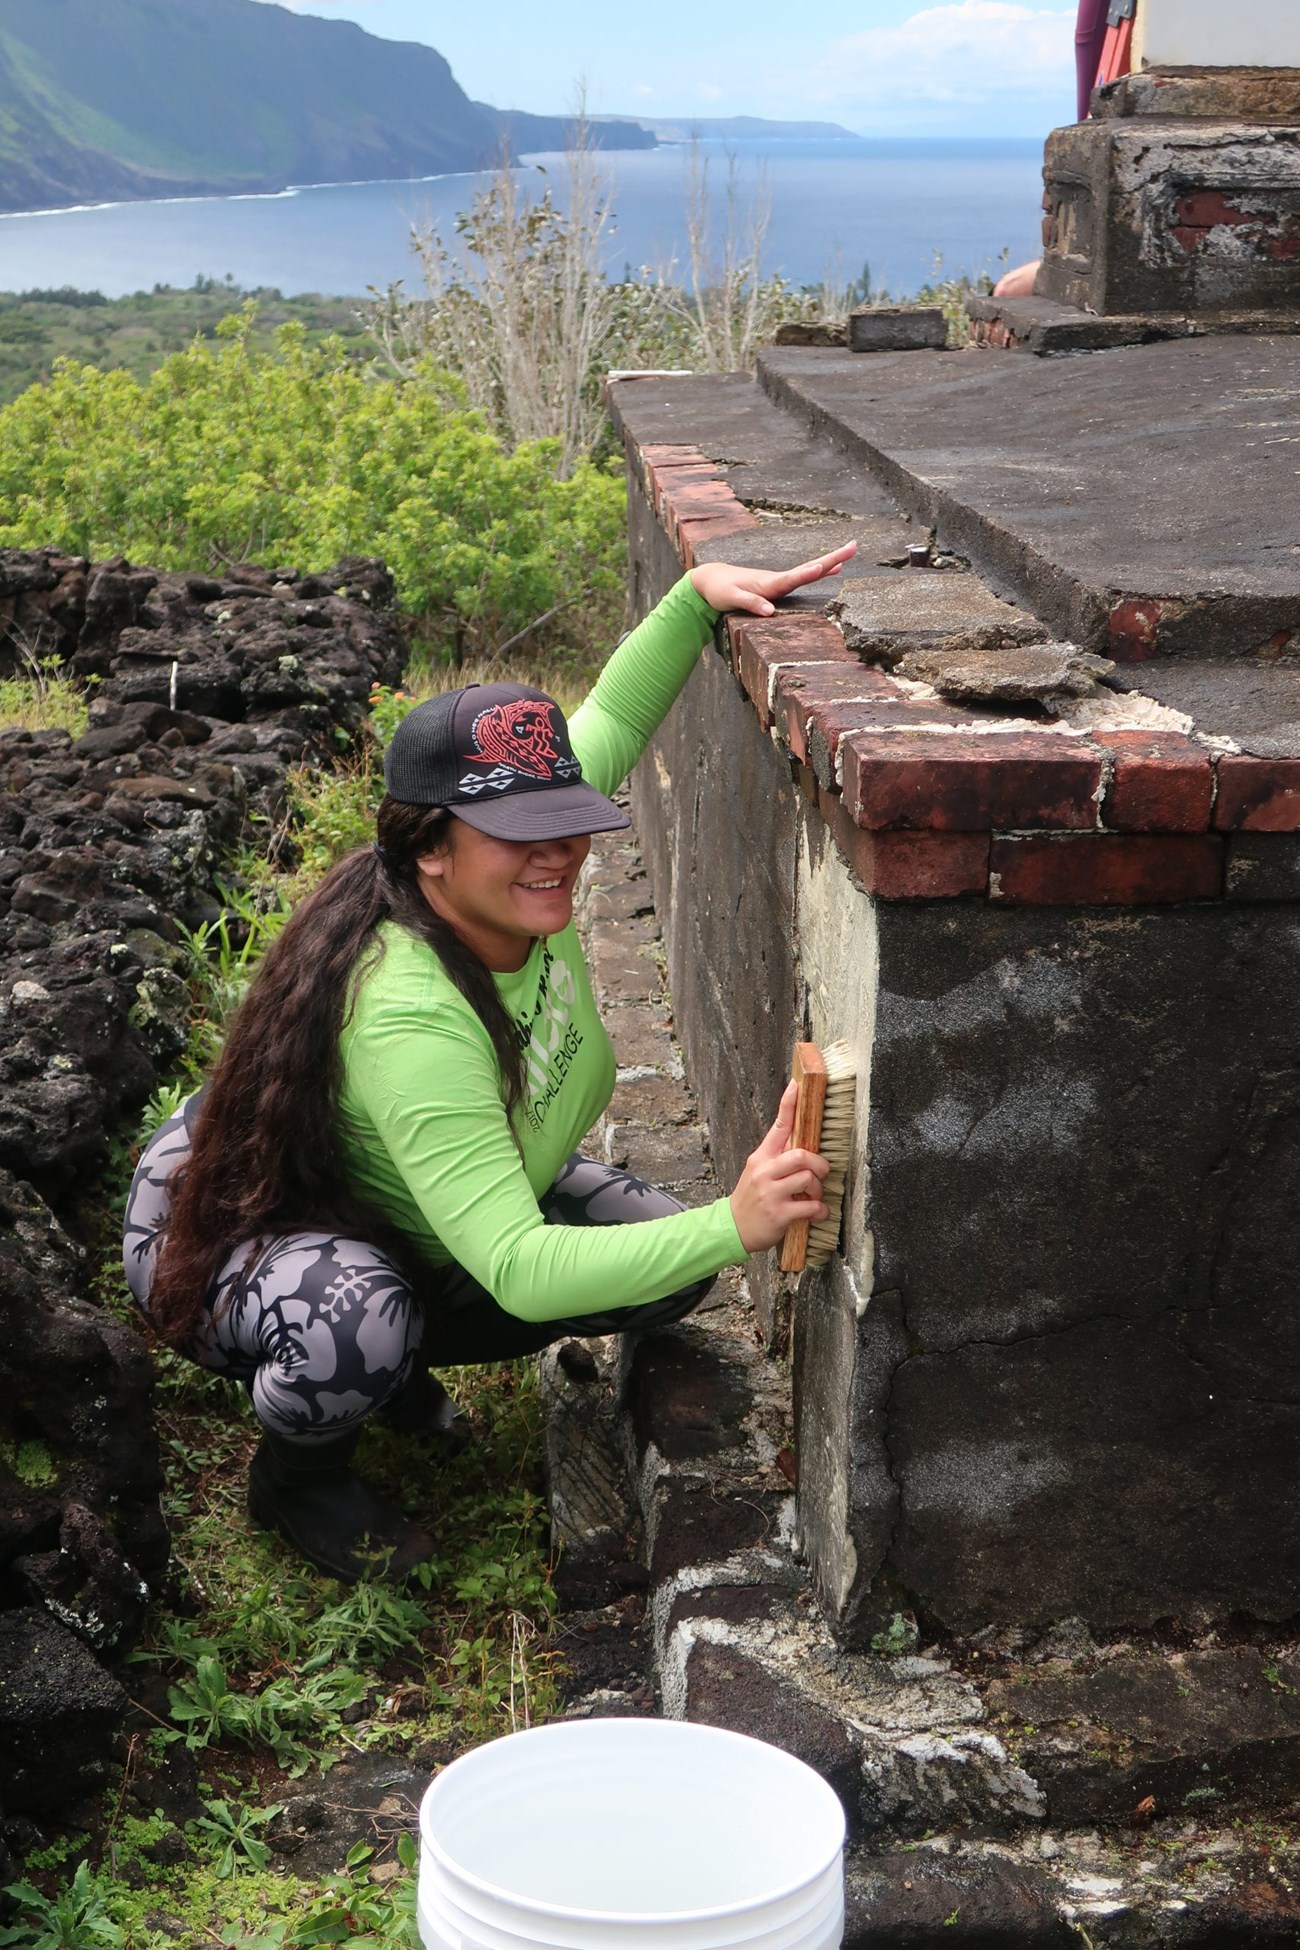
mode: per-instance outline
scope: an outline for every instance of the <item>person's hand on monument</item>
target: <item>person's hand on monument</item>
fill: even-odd
[[[722,612],[739,610],[762,616],[773,615],[776,602],[801,587],[813,582],[838,575],[843,565],[856,551],[856,542],[850,542],[837,549],[788,570],[772,571],[720,563],[698,565],[690,571],[690,580],[698,595],[713,608]]]

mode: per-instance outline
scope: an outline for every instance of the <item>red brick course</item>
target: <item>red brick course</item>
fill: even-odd
[[[694,565],[696,548],[706,540],[756,528],[760,524],[721,477],[719,469],[695,448],[652,445],[642,450],[643,477],[650,502],[687,568]]]
[[[885,900],[953,898],[965,895],[986,895],[988,888],[991,835],[987,832],[958,832],[952,833],[897,831],[869,832],[855,825],[841,807],[833,825],[836,843],[851,871],[868,893]]]
[[[1225,755],[1218,760],[1218,790],[1213,823],[1218,830],[1238,829],[1279,833],[1300,830],[1300,760],[1254,758],[1244,755]]]
[[[1099,753],[1082,741],[1049,733],[944,733],[871,731],[850,733],[843,741],[843,790],[850,814],[859,825],[873,829],[900,827],[945,831],[987,831],[991,828],[1095,828],[1102,766]]]
[[[1237,847],[1283,846],[1289,842],[1246,836],[1300,834],[1300,760],[1213,755],[1193,737],[1154,731],[1100,731],[1079,738],[1048,730],[972,731],[961,727],[999,715],[991,709],[911,697],[889,674],[848,651],[839,627],[814,610],[800,608],[765,618],[730,615],[723,639],[728,658],[765,731],[775,725],[795,764],[795,782],[832,830],[837,847],[862,887],[881,900],[987,897],[1006,904],[1133,905],[1218,899],[1225,893],[1225,834],[1241,833]],[[760,526],[704,454],[688,445],[653,444],[633,456],[652,504],[687,568],[703,541]],[[1160,653],[1160,638],[1183,610],[1177,601],[1125,598],[1116,602],[1109,618],[1110,655],[1137,663]],[[1300,880],[1300,855],[1281,861],[1237,860],[1230,894],[1247,899],[1287,899]]]
[[[1016,904],[1077,905],[1110,904],[1134,905],[1217,899],[1223,892],[1223,842],[1210,835],[1122,835],[1100,833],[1057,837],[1041,835],[994,836],[990,856],[990,894],[994,899]]]
[[[1177,734],[1154,734],[1138,731],[1103,731],[1093,734],[1093,742],[1112,754],[1112,773],[1103,804],[1103,825],[1123,833],[1203,832],[1209,829],[1214,792],[1214,775],[1208,751],[1191,739]]]
[[[850,665],[859,671],[863,668],[845,646],[841,632],[829,619],[814,614],[796,612],[761,618],[735,614],[727,619],[727,632],[735,672],[754,705],[765,731],[773,723],[773,679],[787,668],[814,665]]]

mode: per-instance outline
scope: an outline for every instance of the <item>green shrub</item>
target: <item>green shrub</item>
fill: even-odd
[[[49,385],[33,386],[0,414],[0,546],[55,545],[96,558],[119,552],[157,568],[201,569],[244,560],[321,571],[349,553],[381,554],[395,574],[402,602],[454,656],[492,651],[558,607],[583,600],[583,627],[608,630],[619,601],[624,489],[612,471],[582,460],[565,481],[557,480],[558,445],[546,440],[525,442],[508,454],[450,377],[424,365],[405,382],[382,380],[350,360],[336,337],[311,347],[300,324],[282,326],[269,353],[252,344],[255,311],[248,307],[218,328],[219,339],[171,356],[143,382],[126,373],[60,362]],[[545,640],[562,640],[566,606]]]

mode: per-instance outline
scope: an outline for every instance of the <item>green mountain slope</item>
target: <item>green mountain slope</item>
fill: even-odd
[[[283,188],[288,184],[405,177],[474,168],[499,154],[501,125],[495,113],[467,99],[442,56],[428,46],[382,41],[349,22],[303,16],[255,0],[22,0],[0,0],[0,210],[33,209],[108,198]],[[561,118],[527,118],[551,129],[557,146],[565,137]],[[610,128],[606,137],[623,145],[628,131]],[[636,129],[635,146],[654,139]]]

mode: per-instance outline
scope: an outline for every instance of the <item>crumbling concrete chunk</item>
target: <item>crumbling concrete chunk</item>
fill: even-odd
[[[840,624],[848,648],[867,661],[893,667],[909,654],[927,650],[966,653],[1041,642],[1048,633],[1037,619],[994,596],[977,577],[961,571],[918,571],[901,574],[858,578],[827,604],[826,613]]]
[[[940,696],[957,700],[996,703],[1031,702],[1051,706],[1056,699],[1076,699],[1096,695],[1098,680],[1115,668],[1112,661],[1065,643],[954,649],[930,647],[908,652],[896,667],[899,675],[931,686]]]

